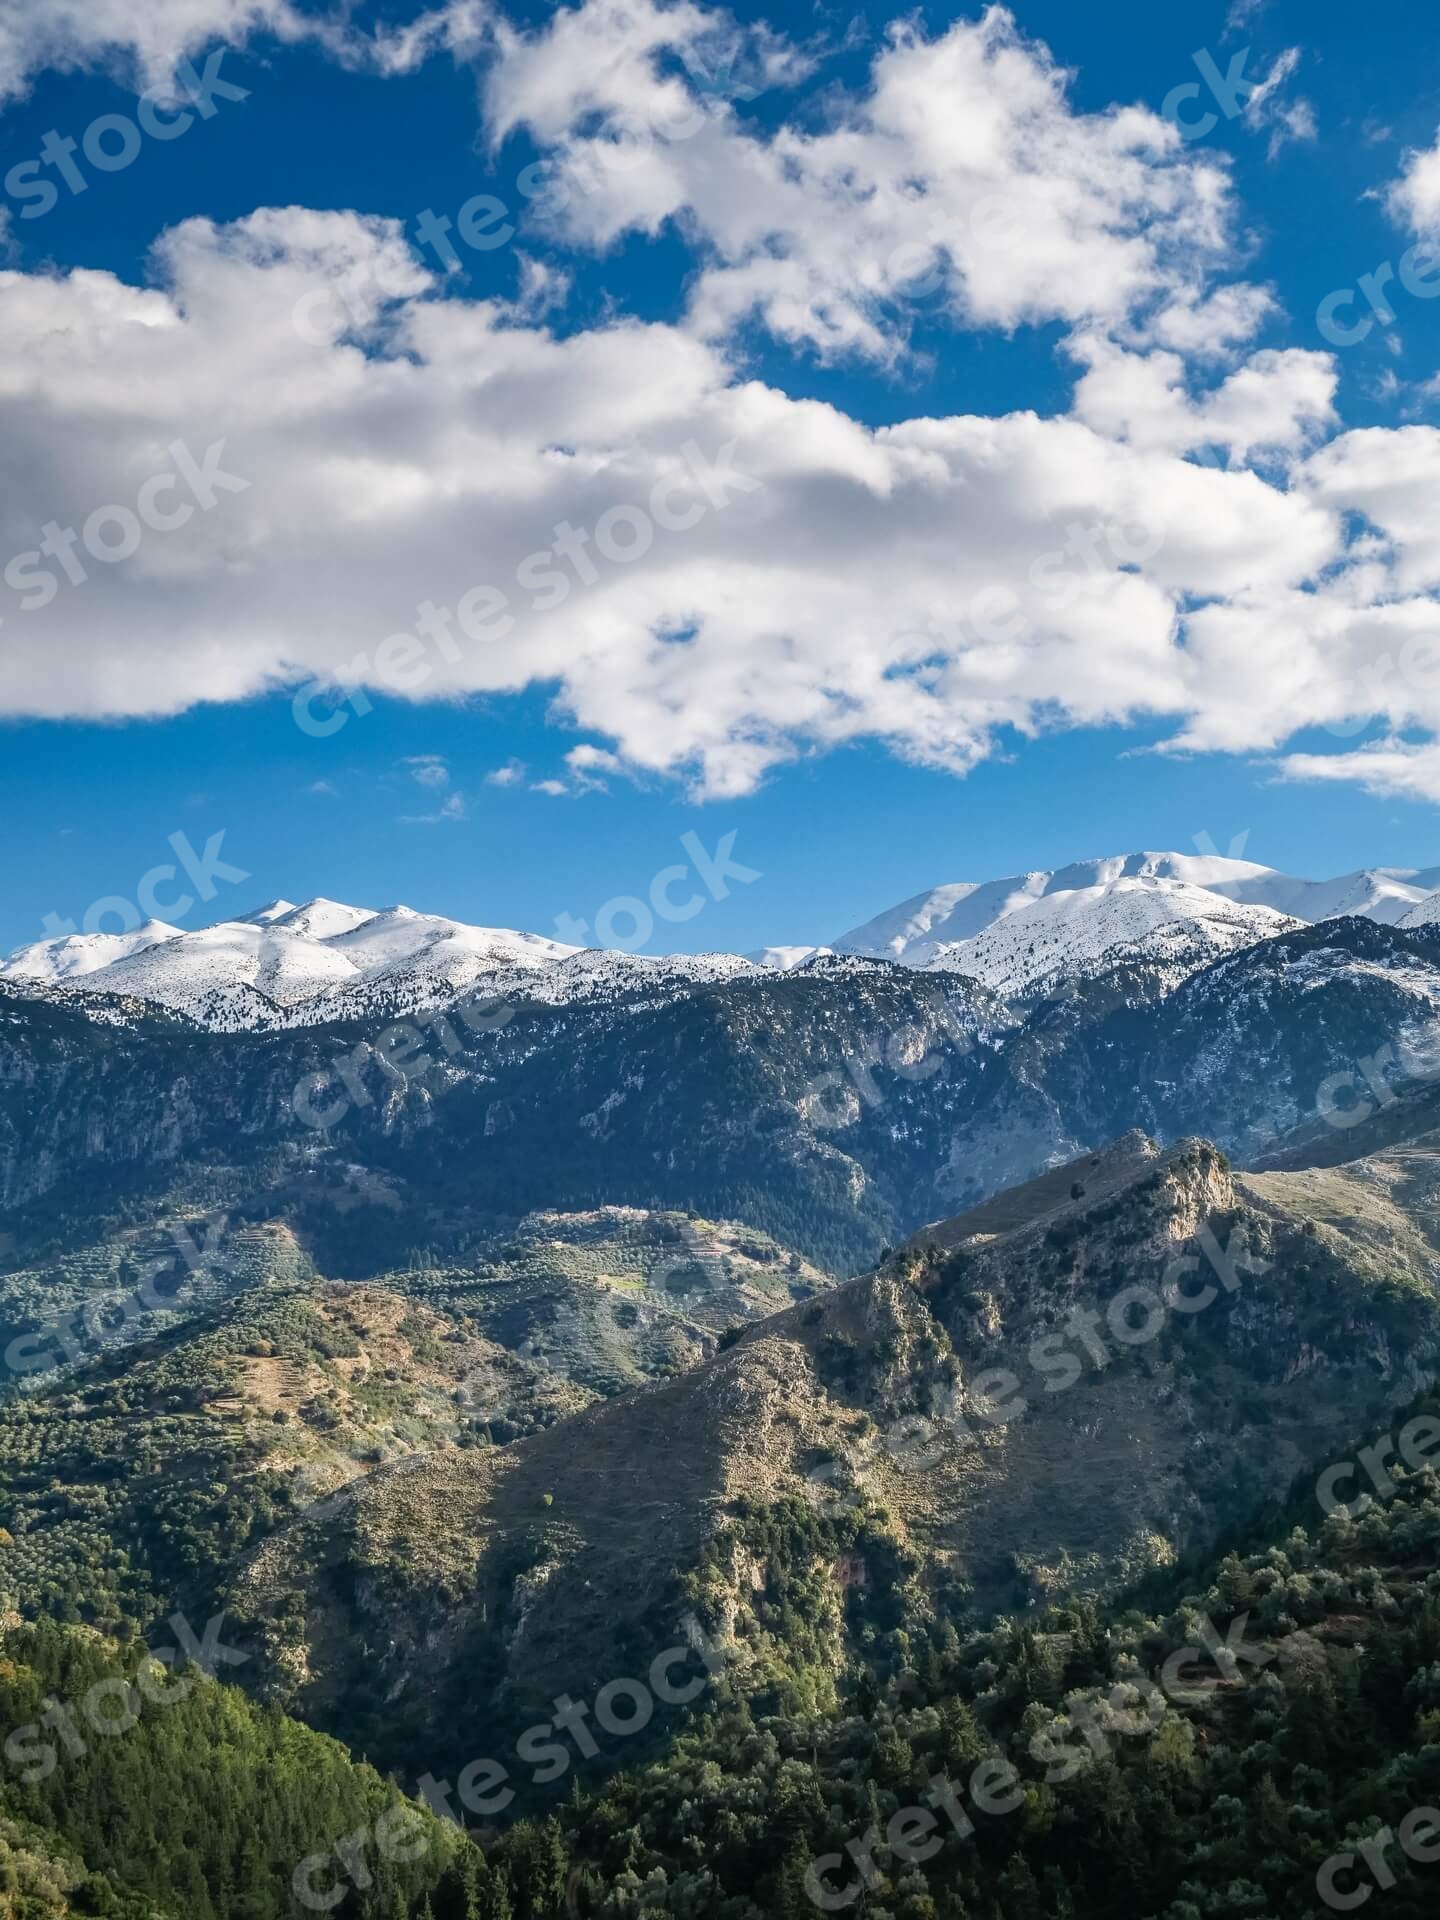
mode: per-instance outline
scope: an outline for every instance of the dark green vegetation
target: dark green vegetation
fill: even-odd
[[[508,1445],[634,1383],[677,1375],[718,1349],[720,1335],[830,1286],[827,1277],[755,1231],[682,1216],[607,1210],[582,1216],[539,1214],[522,1221],[476,1269],[421,1267],[374,1285],[322,1281],[285,1227],[243,1230],[216,1243],[225,1266],[193,1287],[158,1334],[132,1325],[128,1341],[56,1373],[31,1375],[31,1391],[0,1401],[0,1599],[30,1615],[143,1628],[177,1604],[206,1615],[222,1604],[231,1574],[257,1542],[375,1469],[440,1448],[481,1453]],[[159,1235],[133,1246],[122,1235],[71,1261],[11,1278],[12,1313],[28,1308],[32,1328],[62,1305],[97,1297],[86,1281],[133,1285]],[[47,1350],[62,1361],[65,1348],[52,1337]]]
[[[1425,1467],[1352,1522],[1319,1514],[1314,1471],[1390,1431],[1440,1370],[1440,1144],[1426,1062],[1434,940],[1351,921],[1284,937],[1209,968],[1167,996],[1124,964],[1041,1007],[1005,1010],[966,982],[865,963],[547,1008],[529,1006],[408,1084],[367,1067],[374,1098],[322,1135],[296,1126],[290,1090],[367,1036],[350,1029],[214,1035],[118,1006],[97,1022],[63,1003],[0,995],[0,1334],[27,1359],[0,1405],[0,1742],[100,1683],[120,1702],[177,1606],[247,1658],[77,1753],[50,1722],[57,1766],[27,1782],[28,1736],[0,1764],[0,1920],[93,1912],[134,1920],[282,1920],[302,1858],[343,1920],[627,1920],[646,1911],[721,1920],[810,1915],[805,1872],[823,1854],[831,1891],[856,1878],[846,1845],[995,1753],[1014,1764],[1024,1801],[911,1865],[872,1845],[876,1876],[853,1909],[891,1920],[1323,1920],[1313,1875],[1328,1853],[1440,1796],[1440,1486]],[[689,1711],[668,1711],[546,1784],[514,1760],[521,1734],[702,1629],[724,1656],[719,1676]],[[364,1835],[419,1782],[491,1756],[511,1766],[517,1800],[470,1839],[419,1814],[423,1852],[380,1861]],[[1170,1656],[1246,1614],[1264,1661],[1144,1714]],[[1317,1089],[1387,1047],[1396,1097],[1352,1132],[1317,1123]],[[1177,1272],[1213,1298],[1130,1341],[1144,1305],[1111,1317],[1127,1287],[1160,1297]],[[1397,1846],[1381,1914],[1411,1920],[1431,1891]]]
[[[454,1056],[427,1032],[429,1068],[404,1080],[361,1058],[365,1096],[322,1133],[299,1123],[291,1107],[296,1084],[378,1038],[384,1024],[239,1034],[197,1032],[135,1006],[111,1008],[116,1024],[0,986],[0,1221],[26,1260],[92,1243],[102,1222],[147,1226],[175,1201],[290,1223],[323,1273],[353,1280],[429,1261],[469,1264],[527,1211],[617,1204],[693,1211],[758,1227],[835,1273],[855,1273],[917,1228],[1139,1126],[1161,1142],[1200,1133],[1250,1165],[1314,1122],[1317,1092],[1329,1076],[1392,1049],[1380,1072],[1398,1090],[1425,1065],[1440,942],[1430,933],[1347,919],[1266,941],[1208,967],[1162,999],[1145,966],[1124,962],[1036,1007],[1009,1009],[963,976],[914,974],[881,962],[831,961],[806,971],[585,998],[558,1008],[524,1003],[488,1032],[453,1024]]]
[[[852,1895],[849,1910],[916,1920],[1199,1920],[1214,1915],[1301,1920],[1325,1913],[1314,1879],[1326,1857],[1440,1799],[1440,1477],[1428,1468],[1396,1475],[1396,1491],[1355,1522],[1320,1514],[1312,1480],[1268,1545],[1212,1563],[1165,1604],[1078,1602],[963,1637],[943,1620],[916,1632],[906,1604],[906,1567],[862,1516],[830,1524],[789,1503],[741,1521],[766,1575],[741,1626],[735,1673],[661,1761],[615,1779],[565,1818],[595,1912],[811,1914],[803,1879],[811,1860],[834,1854],[822,1886]],[[939,1815],[934,1857],[912,1865],[874,1844],[875,1882],[866,1890],[846,1843],[885,1829],[898,1809],[921,1806],[939,1776],[952,1782],[977,1831],[963,1838]],[[1398,1883],[1383,1895],[1383,1913],[1407,1920],[1433,1914],[1440,1869],[1415,1865],[1395,1843],[1385,1857]],[[978,1812],[968,1790],[977,1764],[992,1754],[1010,1762],[1017,1781],[1007,1813]],[[1249,1658],[1224,1669],[1204,1654],[1204,1621],[1224,1640],[1240,1618]],[[1187,1698],[1167,1699],[1161,1678],[1170,1655],[1189,1646],[1179,1677]]]
[[[408,1470],[387,1467],[269,1538],[237,1574],[236,1608],[257,1620],[270,1685],[297,1712],[407,1774],[461,1765],[475,1750],[477,1724],[528,1725],[562,1691],[577,1697],[670,1642],[689,1578],[721,1552],[728,1585],[710,1598],[721,1617],[742,1604],[754,1569],[733,1535],[737,1503],[865,1501],[886,1511],[894,1548],[916,1563],[906,1605],[915,1625],[1032,1612],[1075,1591],[1099,1593],[1211,1540],[1235,1513],[1284,1486],[1309,1458],[1383,1418],[1440,1369],[1435,1145],[1332,1173],[1238,1176],[1203,1142],[1167,1151],[1131,1141],[1097,1169],[1091,1160],[950,1228],[951,1251],[905,1248],[880,1271],[748,1328],[736,1342],[679,1377],[600,1403],[500,1450],[425,1454]],[[1179,1260],[1190,1292],[1213,1291],[1203,1313],[1168,1313],[1143,1344],[1122,1343],[1106,1315],[1125,1287],[1161,1288]],[[1004,1422],[987,1419],[984,1379],[1006,1371]],[[1080,1312],[1101,1329],[1103,1365],[1069,1329]],[[1206,1242],[1236,1262],[1230,1286],[1202,1250]]]
[[[136,1682],[145,1650],[134,1644],[115,1646],[78,1631],[47,1627],[9,1631],[0,1665],[0,1723],[9,1741],[0,1796],[6,1818],[45,1838],[60,1866],[49,1889],[27,1889],[17,1875],[0,1895],[0,1910],[25,1917],[67,1912],[220,1920],[297,1912],[290,1883],[297,1861],[355,1831],[372,1831],[402,1797],[371,1770],[357,1765],[334,1743],[177,1661],[172,1671],[155,1665],[146,1674],[152,1699]],[[418,1808],[385,1829],[400,1860],[371,1843],[364,1857],[375,1884],[369,1898],[351,1911],[384,1916],[409,1913],[445,1870],[460,1837]],[[115,1730],[95,1731],[108,1715]]]
[[[428,1255],[465,1261],[514,1220],[538,1207],[577,1210],[619,1204],[742,1220],[838,1272],[866,1266],[902,1225],[933,1215],[933,1157],[916,1153],[911,1125],[932,1141],[952,1112],[983,1040],[1012,1023],[993,995],[958,975],[929,978],[877,963],[848,961],[806,975],[772,976],[554,1007],[519,1004],[507,1021],[478,1034],[455,1022],[456,1055],[430,1040],[431,1067],[403,1081],[361,1057],[365,1105],[354,1104],[324,1133],[301,1124],[291,1106],[296,1085],[377,1038],[385,1024],[244,1035],[200,1033],[132,1008],[128,1025],[100,1025],[78,1007],[20,998],[0,982],[0,1214],[26,1251],[64,1250],[94,1236],[97,1222],[148,1223],[177,1189],[200,1185],[252,1218],[288,1218],[325,1272],[365,1278]],[[871,1054],[872,1101],[858,1095],[845,1063]],[[893,1060],[924,1062],[920,1078],[886,1064],[894,1034]],[[841,1083],[828,1097],[814,1084],[830,1073]]]
[[[476,1850],[417,1811],[405,1829],[425,1850],[402,1864],[364,1855],[375,1882],[338,1910],[382,1919],[659,1913],[787,1920],[811,1913],[804,1875],[822,1857],[828,1892],[860,1891],[848,1843],[868,1836],[874,1880],[852,1910],[913,1920],[1177,1920],[1240,1915],[1306,1920],[1322,1914],[1314,1877],[1327,1858],[1440,1797],[1440,1476],[1393,1468],[1390,1492],[1356,1521],[1319,1512],[1312,1471],[1240,1550],[1105,1604],[1083,1599],[979,1632],[961,1632],[942,1614],[917,1625],[910,1603],[915,1561],[895,1548],[885,1513],[864,1510],[825,1520],[802,1502],[737,1508],[733,1540],[757,1572],[731,1624],[726,1667],[682,1731],[640,1765],[583,1784]],[[374,1823],[395,1796],[334,1744],[203,1680],[181,1706],[145,1710],[139,1723],[26,1787],[12,1771],[1,1790],[0,1869],[15,1913],[279,1917],[289,1911],[292,1863]],[[0,1711],[9,1725],[35,1721],[46,1693],[71,1700],[96,1680],[134,1673],[134,1658],[53,1629],[10,1633],[0,1676]],[[898,1809],[925,1806],[937,1778],[950,1782],[976,1831],[963,1836],[940,1818],[934,1856],[907,1865],[879,1839]],[[1385,1912],[1409,1920],[1433,1913],[1434,1876],[1391,1846]],[[978,1812],[969,1788],[978,1765],[998,1756],[1016,1776],[989,1776],[999,1812]],[[691,1581],[690,1603],[703,1612],[725,1567],[711,1555]],[[1248,1650],[1228,1668],[1205,1655],[1207,1633]],[[324,1892],[345,1877],[334,1864],[313,1881]]]

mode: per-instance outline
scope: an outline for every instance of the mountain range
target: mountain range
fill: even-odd
[[[747,956],[674,956],[661,961],[604,950],[582,951],[541,935],[473,926],[399,905],[378,911],[318,897],[300,906],[281,900],[236,918],[187,932],[154,919],[124,934],[75,934],[22,946],[0,964],[0,980],[142,999],[214,1028],[297,1026],[438,1005],[463,992],[534,975],[534,990],[556,1000],[615,992],[649,976],[699,980],[759,968],[789,971],[831,954],[891,961],[906,968],[966,974],[1007,1000],[1033,1000],[1128,953],[1147,961],[1170,987],[1209,961],[1303,924],[1353,914],[1385,924],[1428,925],[1440,912],[1440,869],[1369,869],[1330,881],[1297,880],[1261,865],[1220,856],[1138,852],[988,882],[945,884],[902,903],[821,947],[773,946]]]
[[[183,1713],[154,1717],[0,1813],[0,1877],[61,1891],[15,1919],[274,1920],[295,1871],[381,1806],[404,1807],[430,1839],[410,1878],[377,1876],[358,1920],[804,1920],[808,1861],[889,1816],[942,1771],[1004,1752],[1025,1782],[1025,1815],[936,1867],[885,1878],[894,1920],[1186,1920],[1232,1912],[1309,1920],[1318,1864],[1371,1814],[1402,1820],[1440,1755],[1435,1470],[1403,1471],[1358,1525],[1315,1509],[1316,1476],[1440,1402],[1440,873],[1372,873],[1322,887],[1231,861],[1142,854],[975,888],[942,888],[784,966],[728,955],[633,957],[391,909],[280,902],[210,929],[71,937],[14,955],[0,984],[0,1705],[20,1726],[74,1682],[118,1685],[136,1636],[222,1616],[245,1661]],[[715,1655],[714,1692],[633,1742],[597,1738],[561,1802],[520,1779],[506,1829],[434,1823],[437,1788],[672,1648]],[[1034,1764],[1038,1742],[1240,1618],[1274,1682],[1182,1697],[1139,1756],[1098,1756],[1073,1789]],[[227,1783],[200,1836],[179,1819],[189,1773]],[[1408,1883],[1396,1917],[1428,1910]]]

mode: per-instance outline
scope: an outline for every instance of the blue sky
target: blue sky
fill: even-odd
[[[40,937],[46,914],[78,921],[97,897],[129,895],[178,830],[198,845],[223,828],[226,856],[251,876],[185,916],[187,925],[279,895],[411,904],[481,923],[552,931],[561,914],[588,918],[613,894],[642,894],[692,830],[707,844],[734,829],[737,855],[763,877],[650,945],[733,948],[825,938],[933,882],[990,876],[1120,850],[1245,842],[1245,856],[1305,874],[1436,861],[1436,798],[1425,780],[1282,778],[1282,756],[1347,754],[1384,739],[1419,748],[1432,737],[1418,707],[1327,731],[1297,700],[1297,729],[1264,750],[1150,751],[1180,730],[1174,716],[1134,711],[1120,725],[1091,722],[1074,693],[1041,719],[1037,738],[1001,720],[963,778],[877,727],[844,739],[808,737],[800,726],[752,780],[709,782],[597,718],[614,710],[601,682],[583,697],[543,671],[522,688],[448,687],[444,699],[404,700],[370,689],[371,708],[325,739],[296,728],[288,688],[176,700],[180,710],[146,716],[144,698],[79,701],[91,717],[48,717],[64,697],[6,697],[0,791],[8,822],[0,948]],[[1213,48],[1221,68],[1248,44],[1252,75],[1298,49],[1282,98],[1308,104],[1292,138],[1240,114],[1199,142],[1228,170],[1239,218],[1214,279],[1271,287],[1272,309],[1255,341],[1195,368],[1191,394],[1210,390],[1253,348],[1332,356],[1334,424],[1285,456],[1298,459],[1340,426],[1398,431],[1434,423],[1440,311],[1396,291],[1394,323],[1339,351],[1316,329],[1317,302],[1413,243],[1383,194],[1440,129],[1440,50],[1417,7],[1271,4],[1228,33],[1223,5],[1074,7],[1039,0],[1017,10],[1018,28],[1072,72],[1067,111],[1081,117],[1134,101],[1157,113],[1172,87],[1196,78],[1195,50]],[[487,191],[518,207],[517,176],[547,145],[527,126],[492,154],[478,91],[491,62],[437,49],[407,72],[384,74],[260,31],[224,53],[225,78],[249,91],[171,145],[147,142],[132,164],[26,222],[12,200],[9,267],[52,282],[84,269],[164,289],[169,271],[150,252],[159,235],[196,216],[225,227],[266,206],[355,211],[405,223]],[[738,376],[833,409],[863,430],[946,416],[1066,415],[1076,390],[1071,317],[976,325],[941,301],[906,317],[904,352],[886,363],[785,338],[753,316],[724,342]],[[517,298],[524,256],[570,275],[567,292],[535,325],[576,340],[624,315],[683,329],[707,247],[683,219],[597,247],[543,231],[467,260],[427,304]],[[892,10],[739,6],[741,27],[763,22],[806,52],[808,71],[733,108],[756,133],[824,126],[840,98],[864,92]],[[6,164],[37,153],[50,128],[80,133],[101,114],[135,111],[136,68],[123,49],[79,47],[58,72],[37,54],[3,108]],[[73,380],[43,401],[84,446],[85,405]],[[837,518],[833,573],[863,582],[868,558]],[[86,617],[86,642],[103,655],[112,606],[110,577]],[[14,474],[9,531],[47,518]],[[919,16],[934,39],[977,14],[929,6]],[[565,757],[583,742],[615,757],[585,779]],[[202,592],[223,599],[235,555],[222,551]],[[551,9],[507,8],[516,29],[544,30]],[[373,648],[393,622],[365,631],[361,604],[352,645]],[[67,666],[51,652],[49,671],[86,680],[88,654]],[[179,622],[165,642],[182,658],[188,635]],[[1440,504],[1433,480],[1421,473],[1419,500]],[[1191,589],[1182,612],[1212,597]]]

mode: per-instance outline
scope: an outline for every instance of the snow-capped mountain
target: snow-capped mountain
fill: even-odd
[[[0,978],[38,993],[111,994],[157,1005],[218,1031],[273,1030],[351,1021],[386,1021],[453,1003],[461,995],[516,994],[540,1006],[619,1000],[635,1005],[759,970],[749,961],[732,954],[653,956],[573,947],[540,935],[471,925],[397,906],[377,911],[319,897],[299,907],[283,899],[234,919],[186,932],[156,923],[121,936],[81,935],[22,948],[0,967]]]
[[[792,971],[814,958],[831,954],[834,950],[828,947],[780,944],[768,946],[752,951],[744,957],[758,967],[773,971],[786,972]]]
[[[1049,892],[968,939],[936,944],[924,964],[927,970],[959,971],[978,979],[1006,999],[1026,998],[1051,991],[1062,981],[1084,977],[1124,959],[1152,970],[1158,986],[1167,991],[1216,958],[1305,924],[1265,906],[1238,904],[1205,888],[1176,879],[1146,876],[1124,876],[1106,885]]]
[[[269,1025],[360,1016],[392,1002],[411,1007],[440,1002],[468,989],[477,979],[509,969],[546,967],[578,950],[540,935],[477,927],[399,906],[377,911],[319,898],[300,906],[280,900],[245,916],[186,932],[154,922],[125,935],[79,935],[23,948],[0,967],[0,977],[81,985],[86,992],[126,994],[219,1027]]]
[[[123,934],[76,934],[21,946],[0,963],[0,977],[55,983],[80,979],[182,934],[180,929],[153,919]]]
[[[1034,871],[990,882],[944,884],[895,906],[835,940],[835,949],[925,966],[940,948],[975,938],[1005,919],[1034,910],[1038,903],[1053,895],[1078,895],[1093,904],[1134,881],[1170,881],[1206,891],[1238,905],[1263,907],[1298,920],[1315,921],[1351,913],[1393,924],[1440,885],[1440,869],[1370,869],[1323,882],[1297,879],[1260,864],[1221,856],[1144,852],[1080,862],[1055,871]]]
[[[945,884],[901,903],[835,940],[835,949],[923,968],[935,965],[973,972],[1001,993],[1034,992],[1050,978],[1089,970],[1109,949],[1139,940],[1179,977],[1225,952],[1284,930],[1289,925],[1353,914],[1393,925],[1440,886],[1440,868],[1422,870],[1375,868],[1325,881],[1298,879],[1256,863],[1214,855],[1142,852],[1082,862],[1054,871],[1034,871],[990,882]]]
[[[1263,868],[1250,878],[1222,879],[1204,884],[1240,903],[1265,905],[1310,923],[1343,916],[1359,916],[1384,924],[1400,924],[1412,908],[1440,886],[1440,866],[1427,869],[1371,868],[1323,881],[1300,880]]]
[[[895,906],[826,946],[773,945],[750,954],[652,957],[570,947],[543,935],[470,925],[400,905],[376,911],[320,897],[299,906],[281,899],[241,916],[187,932],[154,920],[125,934],[82,934],[26,945],[0,964],[0,978],[34,991],[116,995],[166,1008],[215,1029],[274,1028],[393,1017],[446,1004],[466,992],[512,991],[541,1003],[677,992],[753,969],[785,972],[833,958],[890,961],[912,969],[969,974],[1006,999],[1030,1000],[1123,963],[1141,969],[1150,991],[1168,992],[1211,961],[1307,922],[1348,915],[1420,927],[1440,920],[1440,870],[1374,868],[1326,882],[1296,879],[1265,866],[1221,856],[1142,852],[984,882],[945,884]]]

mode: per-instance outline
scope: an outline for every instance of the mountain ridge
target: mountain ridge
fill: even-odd
[[[373,910],[318,896],[300,905],[284,899],[189,931],[152,920],[122,934],[72,934],[19,947],[0,963],[0,981],[145,1000],[213,1028],[275,1027],[401,1014],[473,993],[500,992],[524,974],[538,996],[603,991],[614,981],[670,971],[682,983],[750,969],[785,972],[834,956],[968,974],[1006,999],[1035,1000],[1067,978],[1089,977],[1128,949],[1152,970],[1154,987],[1170,988],[1218,956],[1308,923],[1354,914],[1386,924],[1427,925],[1440,897],[1440,869],[1369,868],[1325,882],[1297,879],[1256,863],[1218,855],[1143,852],[1084,861],[987,882],[948,883],[899,903],[825,946],[769,945],[745,955],[649,954],[578,948],[544,935],[463,922],[399,905]]]

